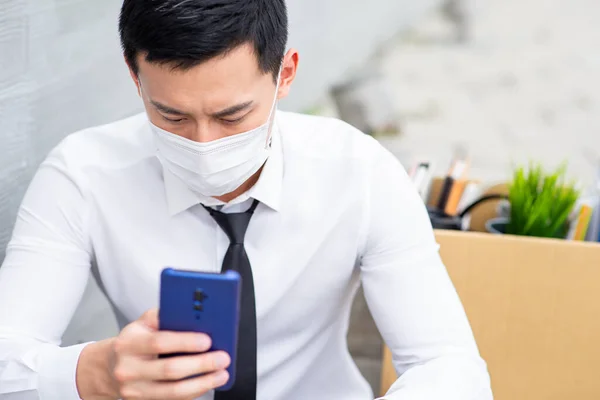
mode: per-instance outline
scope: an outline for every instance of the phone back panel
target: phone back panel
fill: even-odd
[[[178,270],[171,268],[166,268],[161,275],[160,303],[159,316],[159,330],[186,332],[203,332],[212,338],[212,345],[210,351],[226,351],[230,356],[232,361],[227,370],[230,377],[228,383],[217,390],[229,390],[235,381],[235,370],[240,309],[240,297],[241,279],[239,274],[233,270],[222,274]]]

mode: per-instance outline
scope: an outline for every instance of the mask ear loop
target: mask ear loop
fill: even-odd
[[[272,144],[272,131],[276,114],[277,104],[277,99],[280,86],[281,75],[283,68],[283,61],[278,72],[276,88],[273,102],[269,116],[268,123],[268,132],[265,143],[265,149],[269,149]]]

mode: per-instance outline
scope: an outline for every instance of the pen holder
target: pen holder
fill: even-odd
[[[451,216],[445,213],[437,208],[431,207],[427,208],[432,227],[435,229],[452,230],[462,230],[462,219],[458,216]]]
[[[436,207],[427,207],[427,209],[431,223],[434,229],[455,230],[462,230],[463,222],[464,217],[476,207],[489,201],[494,200],[504,200],[508,199],[508,196],[500,194],[490,194],[481,197],[468,206],[457,216],[451,216]]]

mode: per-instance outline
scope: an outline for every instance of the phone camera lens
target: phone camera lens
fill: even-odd
[[[203,290],[199,289],[197,289],[194,294],[194,299],[197,303],[198,302],[202,303],[207,297]]]

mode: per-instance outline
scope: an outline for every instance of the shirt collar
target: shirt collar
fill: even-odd
[[[284,167],[283,162],[283,151],[281,143],[279,124],[276,117],[272,132],[272,146],[271,151],[257,182],[251,189],[229,202],[229,204],[234,204],[241,203],[251,198],[255,199],[269,207],[275,211],[279,211],[281,203]],[[226,203],[211,197],[204,196],[191,190],[185,183],[174,175],[167,169],[163,167],[163,173],[169,213],[173,216],[199,204],[211,207],[216,206],[225,205]]]

